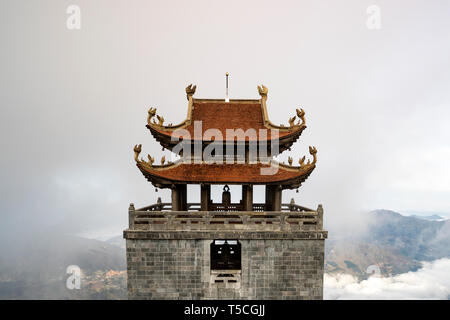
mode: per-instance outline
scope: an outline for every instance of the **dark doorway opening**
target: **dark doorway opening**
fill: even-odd
[[[214,240],[210,246],[211,270],[241,270],[241,244],[236,240]]]

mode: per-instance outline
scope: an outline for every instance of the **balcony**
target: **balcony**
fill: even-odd
[[[313,231],[322,230],[323,210],[321,205],[315,210],[300,206],[292,202],[288,204],[282,204],[282,211],[265,211],[265,204],[261,203],[253,204],[253,211],[242,211],[242,204],[238,203],[225,206],[222,204],[211,204],[211,210],[207,211],[200,211],[200,203],[187,203],[188,211],[171,211],[171,204],[158,201],[158,203],[142,208],[136,210],[131,203],[129,210],[129,230],[140,231],[224,231]]]

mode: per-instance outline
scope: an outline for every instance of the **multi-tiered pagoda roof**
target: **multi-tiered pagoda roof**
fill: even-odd
[[[298,165],[293,165],[293,160],[290,156],[288,164],[280,163],[271,158],[291,147],[306,127],[305,114],[302,109],[297,109],[295,115],[289,119],[287,126],[273,124],[268,117],[266,102],[268,90],[263,86],[257,88],[262,99],[252,100],[218,100],[193,98],[196,88],[191,85],[186,88],[188,103],[187,118],[181,123],[176,125],[164,124],[164,118],[156,114],[156,108],[151,108],[148,112],[147,127],[158,142],[164,147],[172,150],[178,142],[174,134],[179,129],[183,129],[189,133],[189,139],[184,138],[183,142],[189,144],[201,143],[204,147],[213,141],[217,143],[219,138],[223,144],[247,144],[251,142],[268,146],[269,154],[267,158],[259,158],[255,161],[241,161],[219,164],[206,161],[187,161],[183,159],[172,163],[163,161],[160,165],[156,165],[153,158],[148,155],[148,160],[139,159],[141,144],[135,147],[135,159],[138,167],[145,177],[157,187],[166,188],[181,184],[231,184],[254,185],[276,185],[284,189],[292,189],[297,188],[309,177],[316,165],[316,149],[310,146],[309,150],[314,159],[306,161],[304,156],[299,160]],[[225,133],[227,129],[253,130],[258,134],[229,139]],[[204,138],[204,132],[212,128],[217,129],[223,133],[222,137]],[[279,153],[270,153],[270,144],[279,143]],[[195,132],[194,123],[201,120],[201,134]],[[261,174],[270,168],[274,174]]]

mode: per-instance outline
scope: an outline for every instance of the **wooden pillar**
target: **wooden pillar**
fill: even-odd
[[[187,209],[187,186],[185,185],[173,185],[171,189],[172,189],[172,211],[186,211]]]
[[[180,207],[179,206],[180,202],[179,197],[180,199],[179,191],[177,187],[178,186],[172,185],[171,189],[172,191],[172,211],[180,211]]]
[[[268,211],[272,211],[273,209],[273,197],[272,186],[270,185],[266,185],[265,200],[265,210]]]
[[[201,211],[208,211],[209,209],[210,198],[211,190],[211,185],[207,184],[201,184]]]
[[[179,205],[180,211],[187,211],[187,185],[185,184],[178,186],[180,196],[179,197]]]
[[[253,185],[244,185],[242,186],[243,200],[243,206],[245,211],[253,211]]]
[[[281,211],[282,193],[282,187],[280,186],[274,186],[273,195],[273,211]]]
[[[247,185],[249,186],[245,186],[245,195],[244,208],[245,211],[253,211],[253,185]],[[244,188],[244,186],[241,187]]]

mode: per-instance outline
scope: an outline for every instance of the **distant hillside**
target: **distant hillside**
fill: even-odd
[[[418,219],[421,219],[433,221],[441,221],[446,220],[445,218],[436,214],[432,215],[424,216],[414,215],[412,215],[410,216]]]
[[[110,243],[108,244],[114,245],[121,248],[125,249],[126,247],[126,241],[123,237],[123,235],[118,235],[120,236],[115,236],[111,238],[106,240],[105,242]]]
[[[378,265],[384,274],[397,274],[417,270],[420,266],[419,261],[429,261],[445,257],[450,257],[450,221],[433,221],[404,215],[388,210],[376,210],[368,214],[368,227],[364,235],[340,240],[327,240],[326,245],[326,272],[346,272],[362,278],[367,277],[366,268],[371,265]]]
[[[47,299],[116,298],[126,298],[126,293],[123,289],[123,285],[114,288],[113,282],[125,281],[124,275],[108,271],[113,270],[117,271],[126,270],[125,252],[122,248],[100,241],[81,238],[72,236],[53,234],[46,235],[40,234],[19,241],[11,245],[11,249],[1,253],[0,264],[0,299]],[[66,268],[70,265],[76,265],[81,268],[83,277],[81,290],[68,290],[65,285],[67,277]],[[110,284],[111,289],[110,296],[104,289],[106,284]],[[96,284],[101,280],[104,284]]]
[[[450,256],[450,221],[429,221],[413,217],[403,216],[395,212],[386,210],[378,210],[370,213],[369,232],[364,240],[372,243],[376,243],[382,245],[398,250],[403,255],[418,260],[428,261]]]

